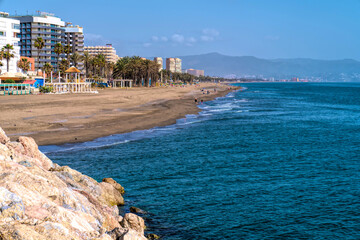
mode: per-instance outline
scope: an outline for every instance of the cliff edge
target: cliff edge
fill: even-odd
[[[60,166],[54,163],[38,150],[38,146],[32,138],[26,137],[21,137],[15,142],[11,142],[4,132],[0,127],[0,240],[34,240],[60,240],[74,239],[95,240],[145,240],[144,234],[145,224],[142,218],[132,213],[128,213],[120,217],[118,206],[123,205],[124,200],[122,195],[124,191],[120,184],[108,178],[99,183],[95,180],[67,166]]]

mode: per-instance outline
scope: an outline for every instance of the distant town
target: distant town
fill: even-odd
[[[65,21],[51,13],[37,11],[36,14],[14,15],[4,12],[0,12],[0,68],[1,72],[0,83],[8,83],[27,84],[32,87],[44,87],[48,83],[78,83],[77,85],[52,85],[52,90],[64,91],[64,89],[82,91],[89,88],[88,84],[84,86],[79,83],[89,83],[109,86],[116,84],[113,80],[120,80],[120,86],[124,86],[166,84],[185,79],[192,81],[205,75],[204,70],[190,69],[183,69],[181,58],[168,58],[156,57],[152,59],[147,59],[143,57],[136,57],[126,58],[118,56],[113,45],[109,43],[104,46],[84,46],[84,30],[81,26]],[[126,71],[117,69],[122,64],[128,64]],[[152,73],[154,63],[157,71]],[[131,76],[131,80],[125,79]]]

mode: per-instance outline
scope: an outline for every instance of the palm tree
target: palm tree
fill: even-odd
[[[59,65],[59,70],[63,75],[65,72],[69,67],[69,63],[66,59],[62,59]]]
[[[104,74],[104,70],[106,63],[106,59],[104,55],[100,54],[99,53],[96,57],[97,61],[97,63],[99,70],[99,76],[101,76],[101,78]]]
[[[19,68],[23,70],[23,72],[27,73],[27,72],[30,68],[30,62],[27,60],[29,59],[23,58],[21,60],[20,58],[20,62],[19,60],[17,64],[18,68]]]
[[[9,63],[11,58],[14,58],[14,54],[13,54],[12,50],[14,50],[13,45],[9,44],[7,44],[2,48],[2,52],[3,58],[5,58],[7,62],[7,72],[9,72]]]
[[[65,45],[64,50],[64,51],[67,55],[67,59],[70,63],[70,53],[72,53],[72,49],[70,45],[69,44]]]
[[[60,53],[61,55],[64,51],[64,49],[61,43],[56,43],[54,48],[54,52],[56,53],[58,57],[57,58],[57,67],[59,70],[60,58]]]
[[[51,64],[47,63],[45,63],[42,68],[42,69],[46,74],[47,76],[50,75],[53,68],[53,66]]]
[[[40,67],[40,51],[43,47],[44,49],[45,43],[44,41],[43,38],[39,37],[35,40],[34,45],[34,47],[38,49],[38,69],[42,69]]]
[[[88,77],[90,65],[91,63],[91,55],[86,51],[85,51],[82,59],[84,63],[85,67],[86,74],[86,78]]]
[[[71,61],[76,68],[78,64],[81,60],[82,56],[80,55],[76,52],[74,52],[71,56],[71,58],[70,56]]]

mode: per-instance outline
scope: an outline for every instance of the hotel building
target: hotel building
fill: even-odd
[[[159,69],[159,73],[163,68],[163,59],[160,57],[156,57],[155,56],[154,61],[160,65]]]
[[[65,28],[65,41],[64,46],[69,45],[71,48],[71,53],[73,53],[77,52],[79,55],[83,56],[84,54],[84,39],[83,28],[78,26],[67,25]],[[84,66],[83,62],[79,62],[77,67],[80,71],[81,70],[85,67]]]
[[[189,69],[188,70],[187,68],[186,73],[199,77],[200,76],[204,76],[204,70]]]
[[[64,31],[65,22],[60,19],[52,14],[39,11],[37,15],[13,16],[12,18],[16,19],[20,21],[20,31],[21,47],[20,52],[21,56],[30,57],[35,59],[35,68],[36,70],[40,69],[45,63],[49,63],[53,66],[55,71],[57,70],[58,56],[54,51],[54,47],[56,43],[60,43],[64,46],[65,38],[65,29]],[[40,50],[34,47],[35,40],[40,37],[44,40],[45,44],[44,48]],[[65,55],[60,55],[60,58],[65,57]]]
[[[0,12],[0,49],[4,47],[7,44],[13,45],[14,50],[10,51],[14,54],[14,58],[11,58],[9,62],[9,71],[10,73],[14,73],[18,72],[17,63],[20,59],[20,48],[19,44],[20,40],[19,36],[20,32],[20,21],[14,19],[8,18],[9,14],[4,12]],[[1,73],[3,73],[7,72],[7,64],[6,59],[3,59],[2,62],[3,66],[0,69],[1,69]]]
[[[181,72],[182,66],[182,60],[179,58],[167,58],[166,61],[166,69],[170,71],[170,72],[174,72],[181,73],[182,71]]]
[[[84,51],[88,52],[90,55],[94,56],[100,54],[104,55],[107,62],[111,62],[116,63],[119,58],[117,54],[116,55],[116,51],[112,46],[112,44],[106,44],[106,46],[86,46],[84,47]]]

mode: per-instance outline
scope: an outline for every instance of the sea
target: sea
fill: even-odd
[[[132,205],[144,210],[148,233],[155,233],[163,239],[354,239],[360,239],[360,83],[241,83],[241,90],[199,105],[201,112],[179,120],[173,125],[100,138],[90,142],[57,146],[44,146],[40,148],[56,163],[69,166],[100,181],[105,177],[112,177],[126,188],[126,205],[120,209],[125,214]]]

